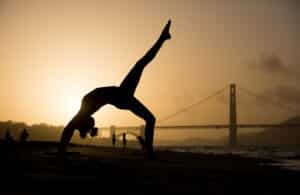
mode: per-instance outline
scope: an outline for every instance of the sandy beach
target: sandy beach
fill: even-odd
[[[148,160],[142,151],[135,149],[128,149],[104,147],[80,146],[73,145],[69,147],[69,153],[63,161],[57,159],[55,154],[56,148],[56,143],[31,142],[31,143],[12,145],[1,142],[1,153],[3,157],[1,161],[1,183],[0,194],[25,194],[82,193],[88,192],[95,194],[107,193],[138,194],[156,194],[160,193],[177,194],[289,194],[296,190],[300,173],[295,171],[288,171],[272,165],[274,161],[266,159],[248,158],[232,155],[222,155],[183,153],[164,151],[156,151],[156,160]]]

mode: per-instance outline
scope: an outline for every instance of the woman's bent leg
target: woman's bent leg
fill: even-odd
[[[145,147],[148,157],[151,158],[153,157],[153,139],[154,135],[155,119],[154,115],[139,101],[134,97],[133,96],[131,97],[126,98],[126,101],[122,96],[123,100],[122,105],[114,105],[117,107],[121,109],[125,109],[129,110],[138,116],[145,120],[146,124],[145,131]]]

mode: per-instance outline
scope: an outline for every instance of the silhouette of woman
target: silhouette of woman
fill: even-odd
[[[133,97],[143,71],[147,64],[154,58],[165,41],[171,38],[169,30],[170,29],[171,21],[169,20],[158,39],[152,47],[134,66],[119,86],[112,86],[97,88],[85,95],[82,100],[80,110],[65,127],[62,134],[59,147],[59,153],[64,154],[67,146],[74,133],[75,129],[78,129],[82,138],[86,137],[86,134],[89,133],[93,136],[97,134],[97,128],[94,127],[95,124],[92,115],[104,105],[106,104],[110,104],[120,109],[124,109],[129,110],[138,116],[144,119],[146,123],[145,132],[145,142],[140,136],[139,139],[140,142],[146,150],[148,157],[153,157],[153,141],[155,121],[155,117],[139,100]]]

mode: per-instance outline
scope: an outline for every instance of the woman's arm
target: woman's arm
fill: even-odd
[[[66,151],[67,146],[69,143],[72,137],[75,130],[75,129],[72,124],[72,120],[64,129],[62,133],[62,134],[58,148],[58,155],[62,157],[63,157]]]

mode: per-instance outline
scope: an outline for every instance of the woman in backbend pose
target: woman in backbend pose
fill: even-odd
[[[80,110],[65,127],[62,134],[59,147],[59,153],[64,154],[67,146],[74,133],[75,129],[78,129],[82,138],[86,137],[86,133],[90,133],[92,137],[97,134],[97,128],[94,127],[95,124],[92,115],[99,109],[106,104],[110,104],[115,106],[120,109],[126,109],[132,111],[136,115],[144,119],[146,123],[145,132],[145,140],[139,137],[140,142],[146,150],[148,157],[153,157],[153,138],[154,134],[155,118],[151,112],[137,99],[134,96],[135,91],[143,71],[147,64],[154,58],[165,41],[171,38],[169,30],[170,29],[171,21],[169,20],[158,39],[150,50],[137,62],[119,86],[113,86],[97,88],[85,95],[82,100]]]

